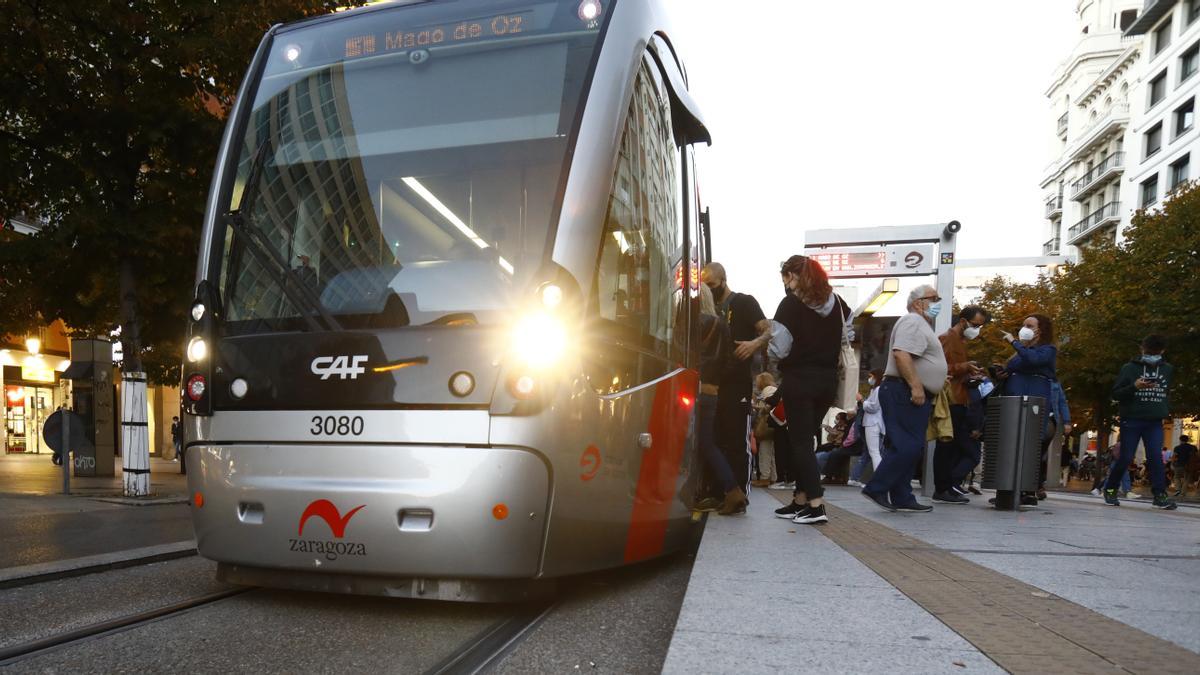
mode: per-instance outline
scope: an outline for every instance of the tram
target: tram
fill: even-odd
[[[189,489],[199,554],[218,562],[218,578],[238,584],[475,602],[531,597],[566,576],[644,561],[680,549],[692,525],[690,508],[699,466],[692,435],[698,380],[698,271],[710,248],[697,194],[693,144],[711,142],[657,2],[642,0],[435,0],[377,5],[272,27],[259,45],[227,123],[207,206],[187,338],[182,387]]]

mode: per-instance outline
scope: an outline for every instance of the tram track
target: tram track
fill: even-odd
[[[432,668],[426,671],[425,675],[474,675],[487,672],[536,628],[557,605],[557,600],[520,606],[510,617],[498,621],[473,637]]]
[[[210,593],[160,607],[115,618],[87,625],[80,628],[6,647],[0,649],[0,668],[8,667],[26,659],[40,656],[54,650],[68,647],[89,639],[133,629],[146,624],[252,591],[260,590],[254,587],[239,587]]]

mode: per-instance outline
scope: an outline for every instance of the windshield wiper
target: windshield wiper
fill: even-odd
[[[323,327],[314,319],[313,314],[320,316],[327,330],[341,330],[341,326],[325,308],[312,290],[303,284],[288,284],[289,267],[279,252],[274,248],[261,230],[252,224],[247,214],[251,214],[258,194],[255,189],[261,177],[270,145],[269,139],[265,139],[256,149],[244,185],[239,207],[224,214],[224,220],[244,239],[249,243],[248,249],[260,265],[276,274],[269,275],[287,297],[299,310],[311,330],[318,333]]]

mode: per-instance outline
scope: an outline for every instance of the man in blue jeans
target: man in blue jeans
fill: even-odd
[[[1148,335],[1141,344],[1142,354],[1123,365],[1112,390],[1112,398],[1118,402],[1120,419],[1119,428],[1120,455],[1104,486],[1104,498],[1107,505],[1120,506],[1117,491],[1140,442],[1144,447],[1150,469],[1154,508],[1173,511],[1177,506],[1168,496],[1161,448],[1163,443],[1163,420],[1169,416],[1169,390],[1173,376],[1173,367],[1162,359],[1167,343],[1161,335]]]
[[[887,433],[883,458],[872,479],[862,490],[863,495],[887,511],[929,512],[933,507],[918,502],[912,493],[911,479],[926,447],[926,431],[932,410],[932,400],[945,384],[948,369],[942,346],[932,328],[932,322],[941,310],[941,299],[931,285],[916,287],[909,295],[907,307],[909,313],[899,319],[893,328],[891,347],[879,396],[884,423]]]

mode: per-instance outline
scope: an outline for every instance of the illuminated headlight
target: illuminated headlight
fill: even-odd
[[[512,352],[522,363],[535,367],[542,367],[554,364],[562,358],[567,348],[567,330],[561,321],[549,315],[539,313],[526,316],[518,322],[514,329],[512,339]]]
[[[203,317],[205,313],[206,309],[203,304],[198,302],[193,305],[191,309],[191,315],[194,321],[200,321]]]
[[[543,306],[548,310],[552,310],[556,308],[562,303],[563,297],[563,291],[559,286],[552,284],[548,284],[541,289],[541,298]]]
[[[583,20],[589,22],[598,18],[601,12],[601,3],[597,0],[584,0],[580,5],[578,11],[578,16]]]
[[[206,358],[207,354],[207,345],[205,341],[202,337],[193,337],[189,342],[187,348],[187,357],[190,362],[199,362]]]
[[[298,45],[292,44],[287,46],[284,51],[284,55],[287,61],[294,63],[301,57],[301,49]]]

